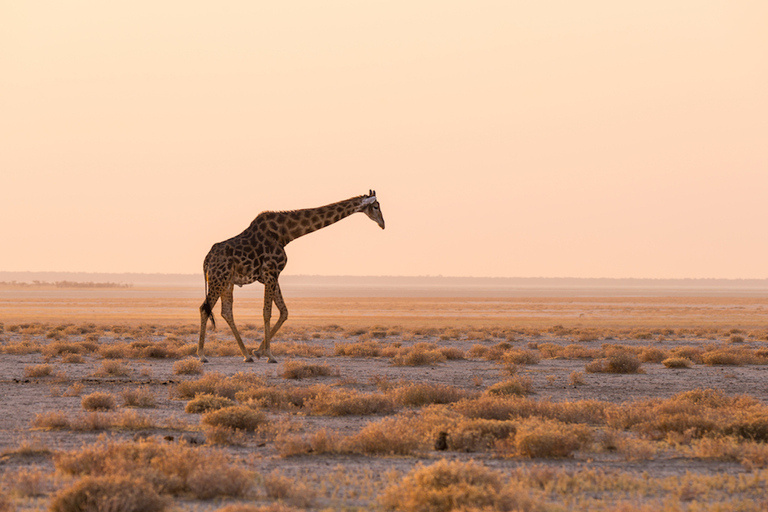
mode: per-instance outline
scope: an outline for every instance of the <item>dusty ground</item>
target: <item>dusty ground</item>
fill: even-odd
[[[279,386],[288,383],[281,373],[286,361],[323,362],[336,369],[339,374],[289,382],[297,386],[321,383],[369,392],[376,391],[375,382],[383,379],[444,384],[476,392],[507,378],[500,363],[472,357],[425,366],[394,366],[390,357],[360,358],[334,356],[334,345],[370,338],[371,326],[399,325],[375,340],[406,347],[425,342],[467,351],[474,345],[492,346],[508,340],[514,348],[536,349],[537,344],[550,343],[598,348],[605,343],[666,349],[727,343],[730,329],[739,329],[746,339],[738,345],[758,350],[768,344],[755,329],[766,328],[766,299],[635,299],[598,299],[435,301],[393,301],[375,305],[372,301],[302,300],[297,317],[288,320],[303,328],[282,337],[282,343],[294,341],[327,348],[322,358],[281,355],[276,366],[263,360],[248,364],[238,356],[211,356],[203,371],[231,376],[238,372],[252,372]],[[54,368],[53,376],[27,377],[26,369],[45,362],[42,353],[24,354],[0,354],[0,454],[0,470],[5,476],[26,468],[37,468],[54,475],[51,455],[24,457],[11,454],[20,443],[36,440],[54,451],[77,449],[96,440],[103,432],[33,429],[31,425],[37,414],[60,410],[72,417],[82,413],[81,397],[97,390],[118,395],[123,389],[146,385],[157,398],[157,408],[139,410],[163,428],[140,431],[109,431],[108,435],[127,439],[148,436],[206,440],[200,428],[200,416],[183,412],[187,401],[171,399],[170,390],[181,381],[200,378],[173,374],[177,359],[131,359],[126,362],[131,372],[125,376],[94,377],[104,360],[96,354],[87,354],[81,363],[68,364],[55,357],[48,361]],[[475,460],[504,472],[522,466],[542,465],[579,471],[593,468],[661,478],[688,475],[755,474],[736,461],[721,461],[660,454],[636,461],[605,453],[578,453],[567,459],[501,458],[489,452],[470,453],[423,451],[413,456],[315,455],[280,457],[274,443],[254,440],[243,445],[223,448],[239,463],[263,475],[276,472],[307,482],[319,492],[308,509],[374,507],[383,488],[420,464],[429,465],[440,459]],[[644,363],[642,374],[584,374],[584,384],[569,386],[569,375],[585,369],[585,359],[541,359],[537,365],[518,366],[518,374],[531,378],[534,400],[571,401],[590,399],[618,403],[654,398],[667,398],[686,390],[714,387],[728,395],[747,394],[768,405],[768,365],[717,366],[696,364],[692,369],[671,370],[658,363]],[[45,333],[25,334],[10,329],[30,316],[32,321],[48,321],[48,328],[64,321],[101,323],[106,316],[117,324],[123,315],[127,324],[140,322],[143,310],[157,326],[169,322],[166,312],[153,312],[152,299],[108,302],[107,306],[97,300],[56,299],[52,310],[44,314],[39,299],[31,299],[26,308],[9,300],[0,303],[6,314],[0,342],[5,346],[24,340],[51,344]],[[308,433],[322,429],[349,435],[382,416],[308,416],[301,413],[270,411],[270,420],[288,419],[300,433]],[[51,476],[49,493],[37,498],[18,496],[13,499],[20,510],[45,510],[52,491],[63,483]],[[319,318],[345,326],[368,326],[364,334],[332,333],[310,327]],[[577,341],[573,334],[558,335],[545,328],[558,325],[594,330],[599,335],[592,341]],[[667,327],[673,334],[652,333],[652,339],[613,339],[613,333],[636,327],[649,332]],[[189,510],[214,510],[223,503],[177,499],[174,506]],[[518,326],[515,336],[471,336],[472,331],[497,324],[501,333]],[[99,344],[130,342],[135,338],[125,334],[102,334]],[[217,339],[236,346],[224,323],[220,323]],[[83,385],[79,396],[62,396],[73,384]],[[661,501],[676,494],[673,488],[647,499]],[[160,327],[149,339],[158,344],[167,336]],[[698,325],[710,329],[706,334],[689,332]],[[85,335],[68,335],[66,341],[82,341]],[[93,311],[93,300],[108,312]],[[433,327],[419,330],[407,326],[420,324]],[[190,325],[193,330],[194,322],[176,321],[173,325]],[[248,315],[240,323],[253,322],[256,315]],[[187,334],[185,339],[194,344],[197,335]],[[253,349],[258,342],[252,338],[245,341]],[[333,484],[323,484],[333,474]],[[433,332],[440,325],[443,335]],[[182,300],[178,308],[190,306]],[[453,335],[443,334],[454,327]]]

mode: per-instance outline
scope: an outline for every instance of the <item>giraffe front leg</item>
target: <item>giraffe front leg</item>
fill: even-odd
[[[244,344],[234,321],[233,312],[233,300],[232,287],[222,295],[222,317],[226,320],[232,331],[240,350],[244,358],[244,362],[253,362],[253,358],[248,353]]]
[[[276,363],[277,361],[273,356],[270,349],[270,342],[272,334],[273,334],[270,328],[271,318],[272,303],[274,296],[275,280],[270,280],[265,282],[265,290],[263,316],[264,318],[264,338],[258,349],[253,351],[253,355],[259,358],[263,355],[268,356],[268,363]]]
[[[201,325],[197,355],[200,361],[204,363],[208,361],[204,354],[204,345],[206,333],[207,325],[209,319],[212,315],[211,307],[208,304],[207,299],[200,308],[201,318]]]

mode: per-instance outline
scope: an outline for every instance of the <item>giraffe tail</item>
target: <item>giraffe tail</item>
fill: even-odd
[[[215,318],[214,320],[213,312],[211,306],[208,304],[207,299],[203,303],[200,308],[200,310],[206,314],[211,323],[214,330],[216,329]]]
[[[206,314],[212,325],[213,330],[215,330],[216,326],[211,304],[209,304],[208,299],[208,276],[207,268],[204,269],[205,289],[206,299],[200,307],[200,312]],[[206,267],[208,265],[203,265]],[[207,260],[205,263],[207,264]]]

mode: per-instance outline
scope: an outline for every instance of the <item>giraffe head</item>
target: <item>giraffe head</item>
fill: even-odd
[[[383,229],[385,228],[385,224],[379,203],[373,190],[370,190],[368,195],[363,197],[359,211],[365,213],[370,219],[374,221]]]

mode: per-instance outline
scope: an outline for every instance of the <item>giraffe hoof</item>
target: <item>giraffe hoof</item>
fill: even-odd
[[[204,356],[200,356],[199,359],[202,363],[207,363],[208,361],[208,359]]]
[[[268,360],[268,363],[277,363],[278,361],[276,359],[272,358]]]
[[[247,363],[252,363],[254,361],[252,357],[246,357],[245,359],[244,357],[244,362]]]

